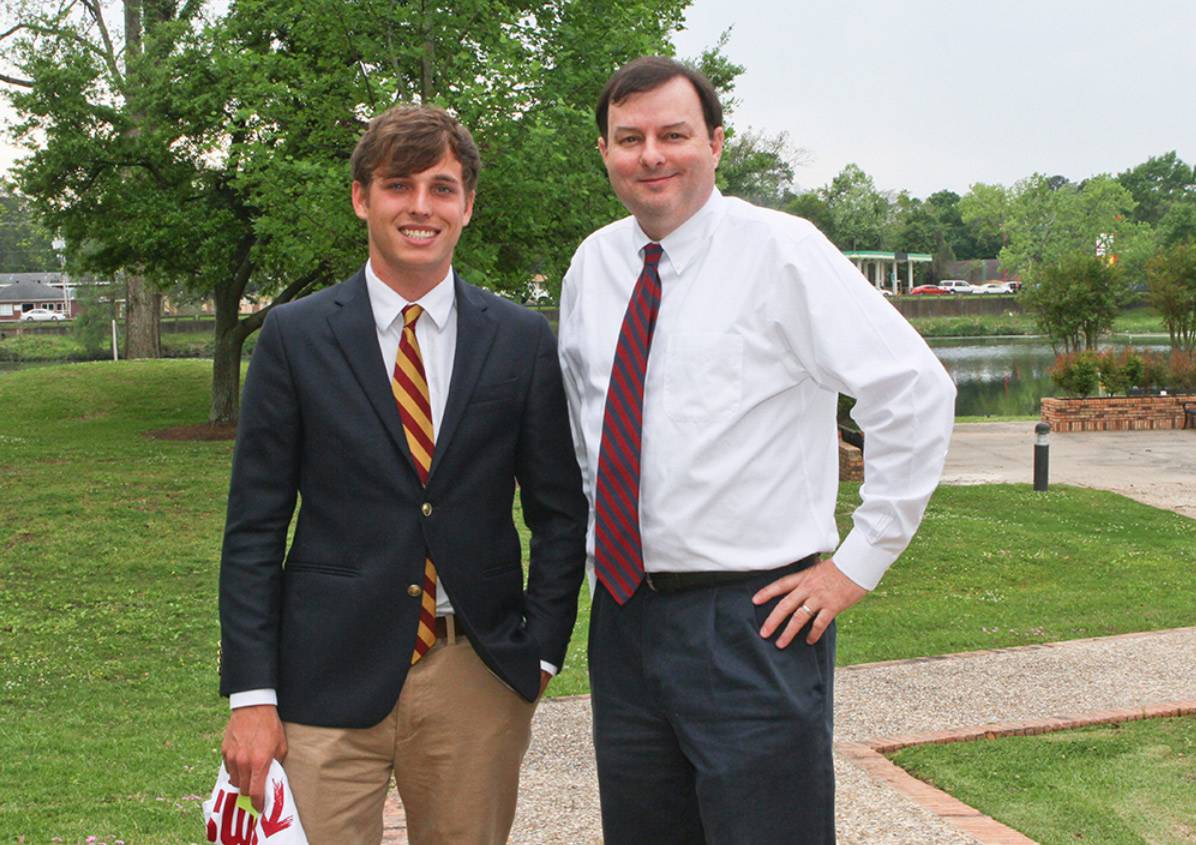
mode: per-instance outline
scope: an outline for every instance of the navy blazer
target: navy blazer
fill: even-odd
[[[275,687],[283,720],[323,726],[364,727],[378,723],[395,705],[409,668],[417,626],[424,559],[430,555],[452,600],[457,620],[483,662],[506,684],[530,701],[538,694],[540,660],[563,666],[584,573],[587,508],[571,437],[554,336],[542,316],[454,278],[459,332],[449,392],[426,488],[419,483],[380,352],[363,270],[339,285],[273,309],[264,323],[246,378],[234,457],[220,575],[220,612],[223,658],[221,693]],[[532,537],[526,589],[512,507],[517,484]],[[298,497],[299,510],[289,551],[285,543]]]

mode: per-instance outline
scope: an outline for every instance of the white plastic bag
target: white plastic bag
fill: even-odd
[[[271,761],[265,792],[263,812],[259,814],[254,810],[248,796],[240,796],[237,787],[231,784],[227,771],[222,763],[210,800],[203,803],[203,808],[208,842],[220,845],[308,845],[285,772],[277,761]]]

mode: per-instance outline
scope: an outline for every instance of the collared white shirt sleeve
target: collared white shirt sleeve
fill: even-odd
[[[953,420],[954,385],[921,337],[809,221],[721,196],[716,190],[702,209],[661,242],[665,254],[659,265],[663,293],[645,379],[640,506],[645,565],[649,571],[773,569],[816,552],[833,552],[836,565],[855,582],[870,590],[909,543],[941,474]],[[592,507],[606,393],[620,325],[649,240],[631,217],[594,232],[578,249],[562,287],[560,354],[578,458]],[[838,488],[837,393],[857,397],[853,415],[865,433],[865,478],[853,528],[841,546],[833,517]],[[592,566],[592,517],[587,546]]]

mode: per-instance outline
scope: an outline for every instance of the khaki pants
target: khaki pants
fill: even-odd
[[[498,680],[477,657],[466,637],[448,643],[442,639],[410,670],[395,708],[378,725],[363,729],[339,729],[284,723],[289,750],[284,765],[305,831],[312,845],[367,845],[382,841],[384,803],[392,771],[406,812],[409,841],[414,845],[499,845],[506,842],[514,818],[520,766],[530,740],[530,723],[535,707]]]

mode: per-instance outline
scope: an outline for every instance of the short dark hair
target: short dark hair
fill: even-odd
[[[426,170],[442,158],[446,150],[451,151],[461,164],[464,187],[467,192],[475,191],[481,164],[479,152],[469,130],[444,109],[430,106],[398,105],[373,118],[353,151],[350,162],[353,180],[368,187],[374,175],[381,168],[383,176],[407,176]]]
[[[657,56],[645,56],[630,61],[612,75],[601,93],[596,110],[596,118],[601,137],[605,140],[608,134],[608,117],[610,104],[620,104],[633,94],[654,90],[677,77],[684,77],[693,85],[700,101],[708,134],[712,137],[715,128],[723,126],[722,106],[713,85],[703,73],[695,68],[667,57]]]

